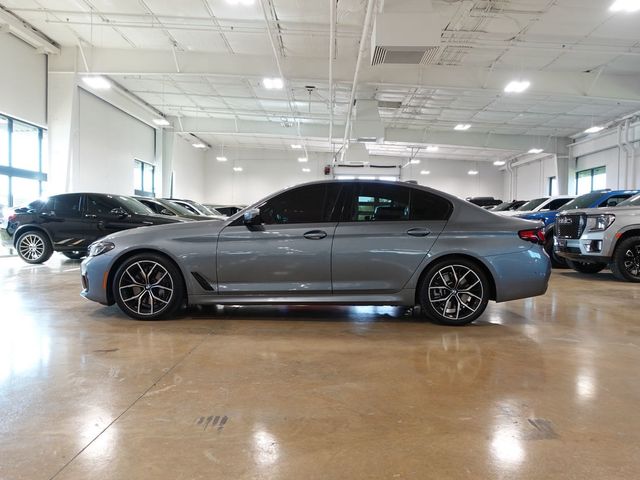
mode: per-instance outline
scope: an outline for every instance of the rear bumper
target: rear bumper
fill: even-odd
[[[551,262],[541,245],[536,245],[530,249],[514,253],[485,257],[485,259],[489,264],[493,274],[496,290],[496,303],[542,295],[546,292],[551,272]]]

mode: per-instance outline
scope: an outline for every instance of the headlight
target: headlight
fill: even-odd
[[[109,251],[116,247],[112,242],[99,241],[90,245],[88,253],[89,257],[94,257],[100,255]]]
[[[607,229],[613,223],[615,219],[615,215],[611,214],[603,214],[601,215],[595,215],[587,217],[587,221],[586,228],[588,232],[594,232],[603,231]]]

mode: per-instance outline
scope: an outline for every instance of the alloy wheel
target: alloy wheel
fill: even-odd
[[[141,316],[156,316],[165,310],[170,304],[174,295],[174,285],[172,276],[164,266],[157,262],[149,260],[141,260],[129,265],[120,277],[118,292],[123,304],[134,313]]]
[[[31,234],[26,234],[21,240],[19,246],[19,251],[22,257],[26,259],[31,261],[35,261],[39,259],[44,255],[45,251],[45,244],[43,240],[39,235]]]
[[[640,277],[640,243],[631,246],[625,251],[623,264],[625,268],[629,274],[635,277]]]
[[[437,271],[432,277],[428,287],[428,299],[432,307],[444,318],[457,321],[463,320],[475,314],[483,303],[484,294],[482,282],[478,275],[469,267],[462,265],[447,265]]]

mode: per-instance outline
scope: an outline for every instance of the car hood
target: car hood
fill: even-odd
[[[112,241],[117,244],[128,244],[137,243],[144,244],[158,238],[178,238],[184,236],[193,236],[218,234],[227,223],[217,220],[210,220],[208,221],[183,221],[173,222],[163,225],[157,225],[121,231],[100,239],[106,241]]]

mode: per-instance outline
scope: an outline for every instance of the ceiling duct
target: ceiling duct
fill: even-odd
[[[369,155],[367,149],[363,143],[351,143],[348,148],[345,154],[345,161],[343,162],[343,166],[363,166],[369,163]]]
[[[407,0],[385,1],[385,11],[376,15],[371,40],[371,65],[392,64],[416,65],[423,63],[424,59],[429,57],[430,53],[440,46],[442,27],[440,18],[432,9],[431,1],[425,0],[417,1]]]
[[[377,100],[356,100],[355,107],[355,118],[351,132],[350,140],[354,142],[374,143],[382,143],[384,140],[384,126],[380,118]]]

